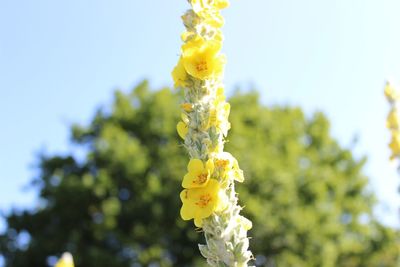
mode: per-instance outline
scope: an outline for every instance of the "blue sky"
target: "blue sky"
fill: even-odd
[[[13,207],[35,207],[35,191],[25,189],[36,173],[34,166],[36,152],[63,153],[69,150],[69,127],[73,122],[87,123],[97,106],[110,102],[113,90],[120,89],[127,91],[144,78],[148,78],[154,88],[171,85],[170,73],[178,58],[180,43],[179,35],[184,30],[179,18],[188,6],[185,0],[134,1],[130,0],[72,0],[64,1],[42,0],[0,0],[0,120],[2,124],[0,135],[0,209],[6,211]],[[380,205],[376,211],[383,222],[399,226],[397,217],[400,200],[397,190],[400,179],[396,172],[396,164],[388,162],[389,152],[387,146],[389,135],[385,128],[385,119],[388,107],[383,96],[383,84],[388,77],[400,83],[400,15],[400,0],[302,0],[241,0],[232,0],[231,7],[223,12],[226,20],[224,50],[227,55],[226,87],[232,90],[238,86],[246,89],[257,88],[261,92],[263,103],[300,105],[309,114],[317,110],[325,112],[332,123],[332,133],[343,146],[349,147],[356,135],[360,139],[354,150],[356,157],[367,155],[369,159],[364,172],[370,177],[370,189],[377,193]]]

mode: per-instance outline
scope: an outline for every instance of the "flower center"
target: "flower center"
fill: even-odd
[[[200,207],[203,208],[207,206],[212,199],[211,195],[209,194],[203,194],[205,195],[201,195],[199,199],[195,204]]]
[[[207,62],[205,61],[201,61],[196,65],[196,69],[198,72],[207,71],[208,67],[207,69]]]
[[[202,184],[206,182],[208,177],[208,174],[204,173],[198,175],[196,180],[193,181],[193,183],[198,184]]]
[[[220,160],[216,160],[215,165],[219,168],[224,168],[228,165],[229,161],[228,160],[218,159]]]

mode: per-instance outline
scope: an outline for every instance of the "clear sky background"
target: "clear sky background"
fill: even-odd
[[[48,154],[65,153],[71,149],[69,142],[69,127],[73,122],[87,123],[97,107],[109,103],[114,89],[129,90],[144,78],[148,78],[155,89],[171,85],[170,72],[177,61],[181,42],[179,37],[184,28],[179,17],[189,7],[185,0],[59,0],[0,0],[0,210],[8,211],[13,207],[35,207],[36,191],[25,189],[38,172],[34,167],[37,152],[44,151]],[[370,189],[378,195],[379,205],[376,211],[382,221],[390,225],[399,226],[398,211],[400,199],[397,189],[400,179],[396,172],[396,164],[387,161],[390,153],[387,147],[389,135],[384,125],[388,107],[383,96],[383,87],[386,77],[400,83],[400,0],[231,0],[231,7],[224,11],[226,22],[224,51],[227,55],[226,86],[231,92],[236,87],[259,90],[264,103],[299,105],[309,114],[317,110],[325,112],[332,124],[332,134],[344,147],[351,147],[354,136],[359,138],[354,150],[357,159],[366,154],[369,159],[364,171],[370,178]],[[4,229],[4,222],[0,220],[0,229]]]

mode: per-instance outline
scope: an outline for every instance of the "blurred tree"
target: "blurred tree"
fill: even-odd
[[[14,211],[6,217],[8,225],[5,233],[0,236],[0,248],[7,266],[47,266],[51,259],[65,251],[71,251],[77,266],[92,267],[147,266],[203,266],[204,262],[196,248],[203,236],[194,231],[190,223],[182,221],[178,215],[181,203],[179,199],[180,183],[188,161],[174,127],[179,119],[179,96],[166,88],[159,91],[150,91],[146,81],[127,94],[117,91],[111,108],[99,109],[88,127],[76,126],[72,127],[72,141],[80,152],[64,156],[41,156],[39,166],[40,174],[32,184],[41,191],[37,211]],[[299,108],[279,107],[268,108],[260,104],[258,96],[255,92],[244,94],[237,93],[231,98],[232,110],[231,119],[232,127],[226,149],[236,155],[247,178],[244,184],[238,186],[241,201],[245,204],[244,213],[254,222],[251,245],[259,266],[297,267],[314,266],[329,267],[333,266],[356,267],[396,266],[399,254],[398,233],[377,223],[372,214],[373,196],[366,191],[367,179],[361,172],[365,160],[355,160],[349,150],[341,148],[329,133],[329,122],[320,112],[307,119]]]

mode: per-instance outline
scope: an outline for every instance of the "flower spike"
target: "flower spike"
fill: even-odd
[[[185,13],[182,17],[186,30],[181,36],[184,43],[181,48],[181,54],[177,64],[172,73],[175,87],[184,91],[184,98],[181,105],[182,111],[182,119],[177,126],[178,135],[184,140],[184,145],[190,156],[186,174],[183,178],[180,196],[182,203],[180,214],[183,220],[194,220],[195,227],[201,227],[205,235],[206,245],[199,245],[200,252],[207,260],[209,266],[229,266],[246,267],[253,258],[252,254],[249,250],[249,240],[246,232],[251,229],[252,225],[251,221],[239,214],[242,208],[238,204],[238,198],[234,187],[236,182],[244,182],[244,177],[237,160],[229,153],[223,151],[225,139],[231,126],[228,119],[230,111],[230,105],[226,100],[224,93],[223,76],[226,58],[221,52],[223,36],[220,28],[225,22],[219,11],[229,5],[228,0],[188,0],[192,8]]]

